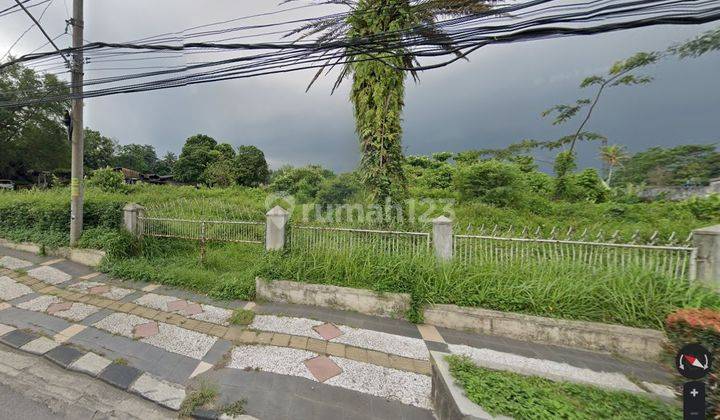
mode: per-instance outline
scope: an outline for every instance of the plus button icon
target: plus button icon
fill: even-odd
[[[690,393],[693,397],[696,397],[699,393],[694,387]]]

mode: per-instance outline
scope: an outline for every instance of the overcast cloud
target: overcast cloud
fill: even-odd
[[[613,62],[639,51],[661,49],[716,27],[719,23],[690,27],[655,27],[589,37],[576,37],[487,47],[472,54],[471,60],[422,74],[420,83],[407,82],[403,144],[408,155],[503,146],[526,138],[551,139],[570,133],[575,125],[554,127],[539,114],[549,106],[591,95],[576,87],[585,76],[606,71]],[[266,77],[221,82],[176,89],[90,99],[86,101],[86,124],[123,143],[152,144],[161,156],[166,150],[178,153],[186,137],[201,132],[233,145],[252,144],[261,148],[272,165],[317,163],[339,170],[351,170],[359,160],[347,83],[331,96],[328,78],[304,93],[313,72],[300,72]],[[613,89],[603,100],[587,129],[605,134],[612,143],[620,143],[635,151],[657,145],[720,142],[720,54],[709,54],[699,59],[665,61],[646,70],[656,80],[648,86]],[[86,0],[86,39],[92,41],[125,41],[207,23],[276,9],[276,2],[253,0],[236,1],[144,0]],[[0,19],[0,55],[4,53],[30,23],[26,15],[17,13]],[[54,0],[41,23],[52,36],[63,32],[72,0]],[[16,55],[27,53],[45,43],[39,31],[34,27],[12,51]],[[582,164],[597,165],[595,147],[581,147]],[[317,8],[285,14],[281,18],[322,15],[327,9]],[[88,65],[87,77],[106,76],[109,72],[91,71]],[[59,38],[60,46],[69,46],[70,36]],[[12,0],[0,0],[0,9],[12,5]],[[31,9],[38,16],[43,6]]]

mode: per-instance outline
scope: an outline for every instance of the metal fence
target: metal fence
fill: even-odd
[[[294,249],[314,249],[349,250],[361,248],[373,251],[394,254],[416,254],[429,252],[431,244],[430,234],[422,232],[391,231],[377,230],[306,226],[293,225],[290,229],[290,246]]]
[[[140,232],[146,236],[187,239],[202,241],[213,241],[263,244],[265,236],[265,222],[202,220],[179,219],[152,217],[139,217]]]
[[[682,244],[674,243],[674,233],[669,239],[668,244],[660,245],[652,243],[645,244],[631,243],[637,241],[637,234],[626,243],[620,243],[615,233],[610,240],[605,240],[600,236],[594,241],[568,238],[562,239],[554,238],[554,234],[549,238],[521,236],[517,237],[495,233],[495,229],[492,234],[455,234],[453,244],[454,258],[467,263],[500,264],[522,264],[549,261],[562,261],[583,263],[591,267],[615,267],[620,268],[637,267],[644,270],[663,274],[672,277],[694,279],[697,249],[688,245],[689,240]],[[650,240],[656,243],[658,234],[654,234]]]

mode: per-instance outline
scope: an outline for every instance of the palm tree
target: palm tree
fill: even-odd
[[[605,184],[609,187],[612,177],[614,168],[621,166],[628,157],[624,146],[617,145],[601,146],[600,153],[601,160],[607,165],[608,169],[607,179],[605,180]]]
[[[364,182],[376,203],[385,204],[387,199],[396,200],[404,196],[406,191],[406,181],[402,166],[404,158],[401,145],[402,129],[401,125],[404,102],[404,82],[408,71],[417,82],[417,74],[411,70],[418,62],[410,51],[404,50],[384,51],[379,58],[376,54],[364,54],[348,47],[344,55],[344,63],[333,88],[333,92],[346,77],[352,76],[350,99],[353,105],[356,128],[362,155],[360,167]],[[454,50],[452,40],[436,24],[440,17],[459,17],[488,11],[493,0],[320,0],[320,4],[343,4],[351,8],[349,13],[336,15],[314,21],[295,30],[290,35],[300,35],[300,39],[317,34],[319,42],[345,37],[351,39],[365,38],[380,34],[395,33],[411,28],[420,28],[412,34],[428,42],[439,43],[448,51]],[[340,60],[334,58],[318,71],[308,87],[328,68],[334,67]],[[395,39],[385,38],[394,43],[402,35],[397,35]]]

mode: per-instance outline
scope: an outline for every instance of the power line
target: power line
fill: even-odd
[[[6,53],[1,57],[0,56],[0,61],[10,54],[11,51],[29,31],[33,28],[34,24],[30,26],[20,35],[20,36],[10,47]],[[41,20],[47,10],[52,3],[53,0],[48,0],[47,4],[43,10],[38,20]]]
[[[39,21],[35,19],[35,18],[19,0],[15,0],[18,6],[22,8],[22,9],[31,19],[46,38],[48,41],[63,58],[66,62],[69,67],[70,63],[66,56],[62,53],[55,43],[50,37],[42,26]],[[52,4],[52,0],[48,5]]]

